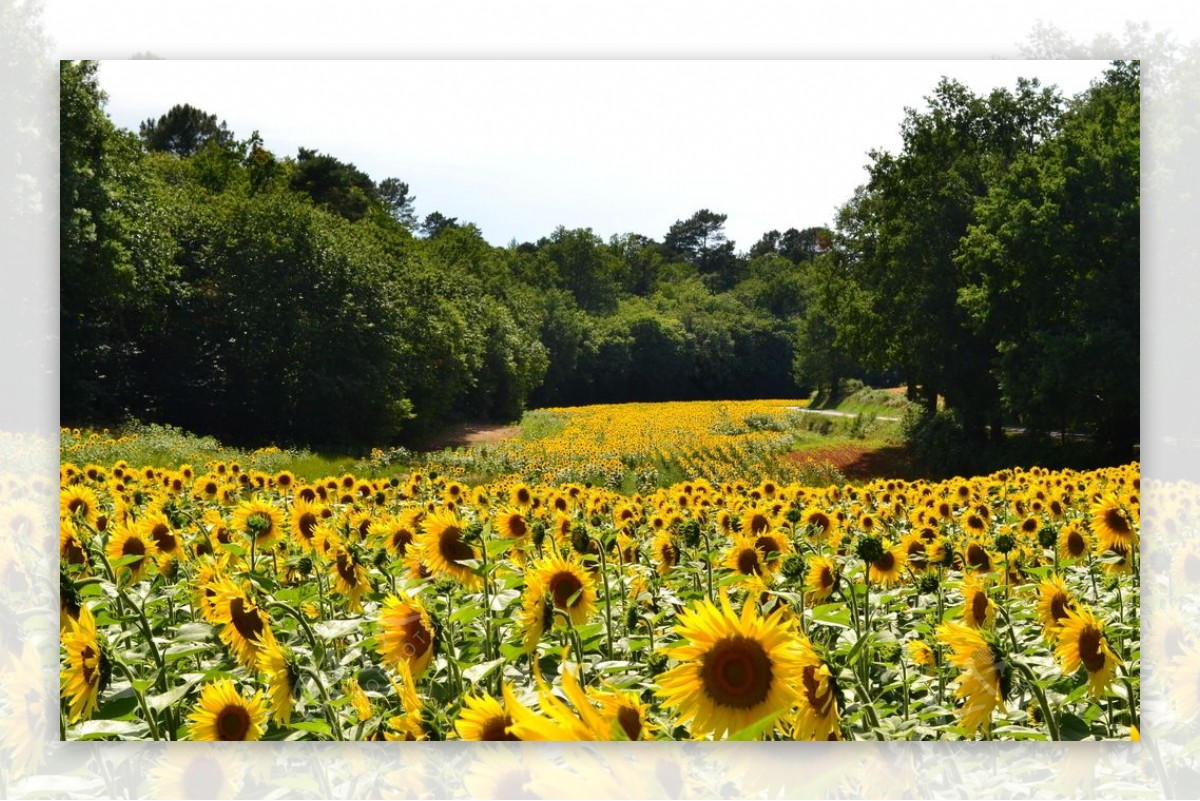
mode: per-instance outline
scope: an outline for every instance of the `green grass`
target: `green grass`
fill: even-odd
[[[525,413],[520,422],[520,433],[519,438],[523,441],[532,441],[556,435],[567,427],[569,420],[567,416],[544,410],[533,410]]]

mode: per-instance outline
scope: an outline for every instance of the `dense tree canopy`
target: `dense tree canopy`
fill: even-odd
[[[725,234],[726,214],[702,208],[655,237],[630,231],[604,240],[589,228],[557,228],[536,241],[492,247],[475,225],[435,210],[418,217],[411,187],[397,176],[376,180],[337,156],[302,147],[293,157],[273,153],[257,132],[240,141],[213,114],[183,105],[143,124],[139,136],[113,127],[91,62],[64,62],[62,69],[62,413],[65,421],[116,421],[129,416],[179,424],[248,444],[269,441],[360,449],[405,440],[456,418],[511,419],[531,405],[643,400],[801,396],[817,388],[835,394],[845,378],[901,379],[931,411],[940,397],[971,438],[1015,423],[1035,430],[1086,430],[1117,449],[1129,447],[1138,429],[1138,67],[1118,62],[1090,91],[1070,100],[1029,80],[979,97],[951,79],[937,84],[925,108],[906,111],[899,153],[871,152],[867,181],[842,208],[832,229],[820,225],[768,231],[743,254]]]

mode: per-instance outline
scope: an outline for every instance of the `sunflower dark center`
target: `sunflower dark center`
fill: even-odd
[[[90,645],[86,645],[80,650],[81,664],[81,671],[86,684],[92,685],[93,681],[97,674],[90,663],[97,656],[95,651]]]
[[[806,697],[811,707],[816,714],[822,716],[827,714],[833,702],[833,688],[831,684],[827,685],[823,693],[821,689],[816,666],[809,665],[804,668],[802,674],[802,681]]]
[[[404,649],[407,653],[409,645],[413,649],[409,656],[414,659],[422,656],[428,651],[432,644],[432,635],[424,625],[419,615],[414,614],[401,624],[405,645]]]
[[[986,551],[982,546],[973,543],[968,547],[967,556],[969,565],[983,570],[989,570],[991,565],[989,556]]]
[[[823,532],[824,532],[830,527],[830,520],[828,516],[823,513],[817,513],[810,516],[808,525],[813,526]]]
[[[1103,669],[1105,665],[1105,656],[1101,648],[1102,635],[1098,629],[1093,626],[1089,625],[1084,627],[1079,637],[1079,651],[1081,660],[1089,673],[1094,673]]]
[[[987,612],[988,600],[987,594],[981,591],[977,591],[972,600],[972,614],[975,620],[981,622],[984,620]]]
[[[572,597],[583,588],[583,584],[577,576],[568,572],[558,572],[551,577],[548,583],[555,605],[559,609],[566,610]],[[580,603],[578,598],[572,606]]]
[[[305,511],[301,514],[297,521],[297,527],[301,535],[306,539],[310,539],[314,536],[315,528],[318,523],[318,519],[314,513]]]
[[[1035,518],[1029,517],[1022,524],[1022,532],[1029,534],[1036,532],[1039,526],[1038,522]]]
[[[86,512],[87,508],[87,504],[82,498],[74,497],[68,503],[68,509],[73,515],[82,512]]]
[[[910,562],[915,568],[922,569],[927,566],[926,551],[925,545],[920,541],[912,541],[907,548],[907,554]]]
[[[672,566],[676,564],[678,560],[678,550],[673,544],[667,543],[662,546],[660,550],[660,554],[663,562],[667,565]]]
[[[228,704],[217,714],[216,727],[219,740],[224,741],[244,741],[250,729],[251,721],[249,712],[244,706],[237,704]]]
[[[240,635],[248,641],[252,641],[261,634],[264,629],[264,623],[257,609],[246,609],[246,601],[239,597],[233,599],[230,603],[230,615],[232,623]]]
[[[518,502],[523,505],[530,503],[531,497],[529,491],[524,488],[520,488],[515,495]]]
[[[617,720],[619,724],[624,731],[629,740],[636,741],[640,739],[642,727],[642,723],[639,712],[634,708],[626,706],[621,706],[618,711],[617,716]]]
[[[344,553],[340,553],[336,561],[336,570],[343,580],[351,587],[355,587],[359,584],[355,562]]]
[[[889,572],[895,567],[895,555],[890,551],[885,551],[881,557],[874,563],[874,567],[881,572]]]
[[[1104,520],[1109,529],[1121,536],[1126,536],[1130,534],[1131,530],[1130,526],[1123,513],[1119,508],[1109,508],[1104,511]]]
[[[758,551],[753,548],[745,548],[739,553],[737,561],[737,567],[739,572],[744,575],[760,575],[762,571],[761,566],[759,562]]]
[[[407,548],[413,539],[413,533],[407,529],[401,528],[396,531],[392,536],[392,543],[395,550],[401,555],[407,554]]]
[[[755,640],[740,635],[720,640],[705,654],[700,672],[704,690],[709,697],[719,705],[741,709],[749,709],[763,702],[768,696],[773,685],[773,672],[771,660],[761,644]]]
[[[1081,556],[1084,552],[1086,548],[1086,542],[1082,534],[1076,531],[1071,531],[1066,538],[1067,550],[1070,556],[1075,557]]]
[[[979,516],[972,514],[967,518],[967,528],[974,530],[981,530],[985,528],[983,521]]]
[[[750,532],[756,534],[760,533],[768,528],[769,521],[765,515],[759,514],[752,514],[748,520]]]
[[[523,537],[527,532],[527,525],[524,519],[518,515],[514,515],[507,520],[507,532],[510,537],[517,538]]]
[[[819,581],[821,588],[828,588],[833,586],[834,582],[834,577],[832,569],[827,566],[823,566],[820,571],[819,577]]]
[[[775,537],[769,536],[759,536],[755,542],[755,548],[762,553],[765,558],[773,562],[779,559],[783,551],[783,547]]]
[[[480,735],[481,741],[519,741],[519,738],[506,729],[513,724],[510,716],[504,715],[489,718],[482,727]]]
[[[134,537],[130,537],[122,544],[122,556],[144,556],[146,551],[144,543],[138,538]]]
[[[85,555],[81,545],[73,536],[67,543],[65,553],[68,564],[85,564]]]
[[[168,526],[162,523],[158,523],[152,528],[151,535],[159,549],[165,553],[169,553],[175,550],[177,541],[174,535],[170,530]]]
[[[466,543],[462,542],[462,530],[455,526],[448,526],[438,539],[438,549],[441,556],[446,562],[456,562],[475,559],[475,551]]]
[[[1052,620],[1056,622],[1066,617],[1068,602],[1067,596],[1060,592],[1056,592],[1052,598],[1049,607]]]

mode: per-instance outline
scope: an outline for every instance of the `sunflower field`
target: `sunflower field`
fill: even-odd
[[[63,739],[324,740],[736,740],[1126,739],[1138,737],[1140,670],[1139,582],[1140,478],[1137,463],[1087,472],[1017,469],[941,482],[888,480],[812,487],[776,478],[738,479],[713,452],[711,420],[688,455],[689,479],[634,493],[592,482],[540,480],[572,463],[555,438],[528,443],[527,472],[476,484],[451,471],[426,468],[375,479],[350,473],[311,481],[222,461],[173,469],[125,463],[60,465],[61,735]],[[645,428],[645,459],[672,443]],[[627,438],[599,410],[592,429]],[[587,458],[605,458],[597,441]]]

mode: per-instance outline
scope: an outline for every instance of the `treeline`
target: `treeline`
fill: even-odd
[[[634,233],[602,239],[589,229],[557,229],[537,241],[491,247],[474,225],[437,211],[418,219],[409,185],[396,178],[375,179],[333,155],[303,148],[292,158],[273,153],[256,133],[242,140],[208,112],[180,105],[129,133],[108,121],[93,62],[64,62],[62,69],[62,419],[116,422],[128,418],[168,422],[244,444],[272,442],[353,449],[410,439],[456,418],[511,419],[530,406],[647,400],[804,396],[814,388],[835,392],[845,378],[905,383],[931,410],[940,395],[949,411],[929,418],[971,440],[1011,422],[1042,430],[1085,430],[1127,445],[1137,430],[1138,66],[1118,63],[1088,94],[1069,100],[1029,82],[979,99],[951,80],[939,84],[926,111],[908,113],[901,154],[871,153],[870,181],[843,207],[834,230],[818,226],[768,232],[743,253],[724,235],[725,215],[705,209],[675,223],[657,239]]]
[[[986,440],[1002,440],[1005,426],[1021,426],[1033,433],[1072,432],[1085,435],[1112,458],[1129,458],[1139,432],[1139,218],[1140,70],[1137,62],[1114,62],[1089,90],[1069,100],[1033,81],[1019,81],[1016,91],[996,90],[983,98],[944,78],[922,110],[908,110],[902,125],[903,147],[899,153],[871,152],[868,181],[839,212],[833,250],[823,258],[797,343],[800,382],[830,383],[859,366],[897,368],[926,415],[912,430],[913,443],[946,466],[964,462]]]
[[[412,438],[455,418],[512,419],[529,406],[645,400],[798,396],[793,370],[795,326],[811,292],[813,259],[831,246],[824,228],[770,232],[744,254],[724,234],[725,216],[705,209],[676,223],[658,240],[633,233],[604,240],[588,229],[556,229],[537,241],[493,248],[474,225],[436,211],[418,220],[408,185],[394,177],[377,181],[336,156],[302,148],[294,158],[272,153],[256,132],[243,141],[205,111],[182,105],[142,124],[137,134],[117,129],[106,116],[94,62],[65,63],[62,68],[62,419],[69,421],[118,421],[129,418],[167,422],[243,444],[271,442],[357,448]]]

